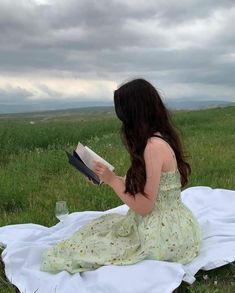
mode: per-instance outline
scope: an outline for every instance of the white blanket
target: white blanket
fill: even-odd
[[[182,200],[194,213],[203,229],[203,244],[199,256],[186,265],[162,261],[150,260],[144,260],[132,265],[119,266],[115,265],[103,266],[95,270],[72,274],[66,271],[55,273],[43,272],[39,270],[42,252],[48,247],[69,236],[90,220],[103,214],[117,212],[123,214],[127,212],[128,208],[126,204],[104,211],[88,211],[71,213],[64,222],[48,228],[43,226],[31,223],[27,224],[8,225],[0,228],[0,244],[5,248],[2,253],[2,258],[5,265],[5,272],[8,280],[16,286],[22,292],[31,293],[35,292],[40,293],[74,293],[141,293],[145,292],[152,293],[169,293],[179,286],[183,280],[191,284],[195,281],[194,275],[201,269],[208,270],[218,267],[235,260],[235,191],[223,189],[214,189],[203,186],[189,187],[181,192]]]

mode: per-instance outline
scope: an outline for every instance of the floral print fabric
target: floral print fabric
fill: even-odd
[[[199,254],[202,238],[202,230],[197,220],[189,208],[182,203],[181,198],[181,189],[180,174],[178,170],[171,172],[162,172],[161,175],[158,194],[153,211],[144,217],[136,213],[130,208],[125,215],[116,213],[106,214],[92,220],[83,226],[67,239],[61,241],[43,252],[40,269],[43,271],[51,271],[56,272],[65,270],[71,273],[81,272],[95,269],[104,265],[126,265],[135,263],[145,259],[169,261],[185,264],[189,262]]]

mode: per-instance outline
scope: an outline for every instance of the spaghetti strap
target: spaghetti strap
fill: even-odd
[[[166,141],[163,137],[155,134],[152,135],[160,138],[161,138]]]
[[[160,138],[164,140],[167,144],[171,152],[172,152],[172,149],[167,140],[161,136],[154,134],[152,135]],[[173,152],[173,154],[175,158],[175,154]]]
[[[169,144],[167,140],[161,136],[154,134],[152,135],[158,137],[162,139],[166,142],[167,142],[167,143],[169,147]]]

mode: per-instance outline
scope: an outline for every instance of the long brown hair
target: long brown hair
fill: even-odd
[[[170,112],[164,104],[158,92],[151,83],[141,78],[138,78],[127,82],[114,91],[114,102],[116,115],[122,121],[121,132],[121,139],[130,155],[131,165],[126,174],[125,193],[129,192],[133,196],[139,192],[146,196],[144,189],[146,182],[146,168],[144,158],[144,150],[148,140],[156,132],[160,132],[163,137],[169,144],[175,152],[178,167],[181,177],[181,187],[184,187],[188,182],[188,177],[191,172],[191,167],[185,160],[186,156],[183,151],[183,147],[179,136],[176,129],[173,125],[171,118]]]

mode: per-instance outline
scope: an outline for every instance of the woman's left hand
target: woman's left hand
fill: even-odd
[[[109,185],[116,176],[114,172],[110,170],[107,166],[100,162],[95,160],[93,160],[94,167],[93,170],[104,183]]]

